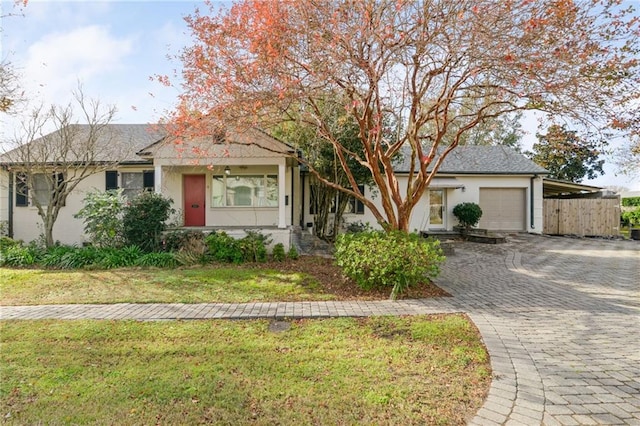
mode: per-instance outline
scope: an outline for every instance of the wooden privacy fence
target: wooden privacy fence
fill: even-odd
[[[609,198],[587,199],[544,199],[543,203],[544,215],[543,230],[544,234],[561,235],[600,236],[618,236],[620,221],[620,198]]]

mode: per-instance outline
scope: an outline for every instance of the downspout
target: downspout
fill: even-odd
[[[533,175],[530,179],[530,227],[531,229],[535,229],[534,207],[534,189],[535,179],[537,179],[538,175]]]
[[[14,204],[13,202],[14,180],[13,182],[14,177],[13,172],[9,172],[9,177],[8,200],[8,234],[9,238],[13,238],[14,234],[13,217],[13,208]]]

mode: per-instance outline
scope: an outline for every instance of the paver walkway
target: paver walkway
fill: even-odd
[[[636,242],[578,239],[518,235],[510,238],[509,243],[495,246],[470,243],[456,245],[456,254],[449,258],[437,283],[455,297],[404,301],[219,304],[164,304],[68,305],[17,307],[0,307],[0,319],[54,318],[65,319],[85,318],[158,320],[165,319],[319,317],[418,314],[465,311],[479,328],[490,354],[494,377],[487,400],[470,424],[477,425],[556,425],[619,424],[640,425],[640,244]]]

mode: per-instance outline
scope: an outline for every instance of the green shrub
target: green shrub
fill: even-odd
[[[266,248],[271,241],[270,236],[262,234],[258,231],[250,230],[245,230],[246,236],[239,241],[240,246],[243,256],[243,260],[249,262],[265,262],[267,259],[267,248]]]
[[[635,226],[640,225],[640,208],[636,208],[636,209],[625,211],[621,213],[621,219],[622,223],[628,226]]]
[[[178,262],[175,258],[174,253],[168,252],[153,252],[144,254],[137,260],[136,265],[143,267],[171,268],[178,266]]]
[[[349,233],[356,233],[370,231],[374,229],[371,226],[368,222],[364,223],[361,221],[357,221],[347,224],[346,228],[346,232]]]
[[[71,252],[76,250],[76,247],[59,245],[48,248],[39,262],[41,266],[51,268],[62,268],[62,260],[64,256]]]
[[[621,202],[623,207],[640,207],[640,197],[629,197],[625,198],[622,198]]]
[[[229,236],[223,231],[216,231],[218,232],[213,232],[205,237],[205,243],[208,249],[208,253],[207,256],[212,260],[220,262],[234,263],[238,264],[243,262],[244,258],[239,241]]]
[[[0,239],[3,237],[8,237],[8,229],[9,231],[8,221],[2,220],[4,221],[0,221]]]
[[[100,254],[99,249],[90,246],[82,248],[72,247],[72,249],[68,251],[61,256],[57,267],[64,269],[80,269],[95,265],[100,261]]]
[[[129,246],[118,249],[108,248],[99,250],[98,255],[98,259],[96,259],[96,266],[103,269],[111,269],[135,266],[144,253],[138,246]]]
[[[287,253],[287,256],[289,259],[296,260],[299,258],[299,254],[295,246],[293,245],[291,245]]]
[[[0,250],[0,266],[23,267],[33,266],[39,258],[38,248],[32,245],[24,246],[19,244],[15,244]]]
[[[14,246],[19,245],[19,242],[10,238],[6,236],[0,236],[0,251],[1,251],[9,247],[13,247]]]
[[[359,233],[339,235],[335,245],[335,252],[336,262],[346,276],[352,279],[363,289],[391,287],[391,298],[395,299],[409,287],[439,275],[439,265],[445,260],[438,241],[424,239],[415,234],[409,234],[399,231],[386,232],[382,231],[367,231]]]
[[[457,205],[454,207],[453,212],[454,216],[458,219],[459,223],[464,227],[467,233],[469,232],[470,228],[477,225],[479,221],[482,216],[482,211],[479,205],[475,203],[470,202],[466,202]]]
[[[143,192],[132,200],[125,208],[123,218],[123,229],[125,240],[127,245],[134,245],[146,252],[157,251],[160,247],[160,238],[162,233],[166,228],[165,222],[174,211],[171,207],[172,200],[164,197],[162,195],[150,192]]]
[[[85,225],[84,230],[93,245],[99,247],[120,247],[124,244],[123,225],[122,219],[125,206],[125,199],[123,195],[123,189],[106,191],[88,192],[83,201],[85,206],[73,217],[83,219]]]
[[[284,249],[284,245],[282,243],[278,243],[274,245],[272,253],[273,260],[280,262],[285,260],[286,258],[286,254]]]

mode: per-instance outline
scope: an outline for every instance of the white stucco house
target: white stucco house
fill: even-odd
[[[112,124],[110,137],[98,142],[98,149],[106,155],[111,155],[114,146],[121,146],[119,163],[111,169],[99,171],[86,178],[67,198],[54,227],[54,238],[64,244],[82,244],[85,240],[82,221],[73,217],[82,207],[84,197],[88,191],[122,188],[129,194],[145,190],[161,193],[173,199],[178,215],[175,220],[184,227],[198,229],[225,229],[228,233],[241,235],[244,229],[261,229],[275,240],[289,246],[292,231],[302,228],[313,221],[308,176],[299,166],[296,160],[297,153],[292,147],[256,129],[241,131],[227,129],[224,136],[201,137],[180,142],[168,137],[161,127],[135,124]],[[457,148],[445,160],[438,173],[416,207],[411,220],[411,230],[450,230],[458,223],[451,213],[456,204],[469,201],[478,203],[484,211],[480,227],[491,230],[542,233],[542,181],[546,171],[515,151],[506,147],[466,146]],[[0,156],[0,220],[13,238],[29,241],[37,239],[41,232],[37,211],[31,203],[31,198],[39,194],[21,194],[16,188],[20,164]],[[376,218],[360,203],[354,202],[349,213],[345,214],[345,221],[358,221],[376,226]],[[407,160],[400,160],[395,167],[401,183],[406,182]],[[372,188],[365,188],[365,193],[373,194]]]

